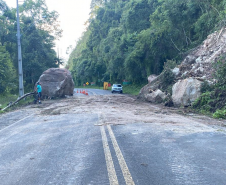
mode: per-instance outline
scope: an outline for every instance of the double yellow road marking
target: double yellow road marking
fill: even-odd
[[[106,163],[107,167],[110,184],[111,185],[119,185],[119,184],[115,170],[114,165],[111,154],[110,149],[108,145],[108,142],[104,126],[102,126],[100,127],[101,131],[102,139],[105,156]],[[107,125],[107,127],[112,143],[117,156],[118,160],[120,166],[126,183],[126,185],[135,185],[131,175],[124,158],[116,140],[116,139],[110,125]]]

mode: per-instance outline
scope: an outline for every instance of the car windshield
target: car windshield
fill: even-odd
[[[113,87],[121,87],[121,85],[119,84],[114,84]]]

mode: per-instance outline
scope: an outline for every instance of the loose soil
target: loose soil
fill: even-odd
[[[4,114],[0,116],[0,130],[7,126],[16,122],[24,117],[34,114],[45,121],[48,121],[48,115],[54,115],[59,116],[62,114],[71,114],[80,115],[97,114],[99,118],[95,125],[97,126],[110,124],[113,125],[120,125],[138,123],[142,123],[155,125],[157,129],[162,129],[184,134],[189,133],[215,131],[226,132],[226,125],[224,120],[221,121],[204,116],[188,112],[185,110],[165,107],[161,105],[157,105],[137,100],[135,96],[121,95],[98,95],[94,96],[76,96],[58,100],[51,100],[45,101],[41,104],[33,105],[29,105],[19,110]]]

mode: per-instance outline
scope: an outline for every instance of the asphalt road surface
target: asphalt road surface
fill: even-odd
[[[90,96],[101,95],[108,95],[112,94],[111,91],[107,90],[97,89],[93,89],[83,88],[81,89],[78,88],[74,89],[75,96],[80,96],[82,95],[83,97],[83,94],[79,92],[81,91],[81,92],[83,91],[88,92],[89,97]],[[114,94],[116,94],[115,92]]]
[[[139,102],[135,98],[124,95],[116,94],[112,95],[110,91],[87,89],[89,96],[79,93],[76,88],[74,97],[61,100],[45,101],[40,105],[30,105],[18,110],[13,111],[0,116],[0,185],[46,185],[50,184],[57,185],[139,185],[226,185],[226,130],[224,126],[224,122],[193,114],[180,115],[176,110],[169,110],[160,106]]]

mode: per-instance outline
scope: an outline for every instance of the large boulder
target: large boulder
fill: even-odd
[[[70,71],[66,70],[68,69],[58,68],[51,68],[47,70],[40,76],[39,81],[41,83],[42,89],[42,96],[47,97],[64,97],[65,95],[69,95],[69,96],[73,95],[74,88],[74,84]]]
[[[166,96],[167,95],[160,90],[158,89],[152,92],[149,92],[151,93],[145,95],[146,100],[152,103],[162,103],[166,97]]]
[[[172,92],[172,99],[175,106],[188,106],[192,104],[196,99],[200,97],[201,92],[200,92],[202,81],[200,81],[194,78],[186,78],[188,79],[180,80],[175,84],[173,85]]]

